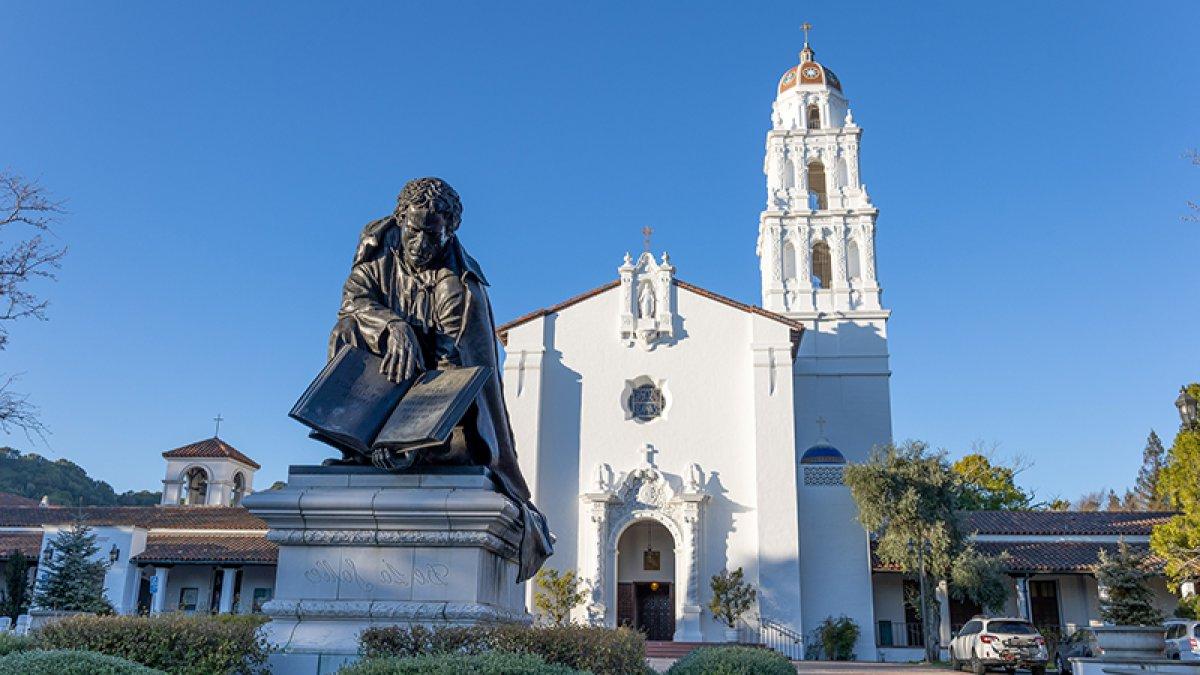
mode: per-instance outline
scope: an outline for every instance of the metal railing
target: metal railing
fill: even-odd
[[[804,660],[804,641],[801,633],[784,624],[764,616],[756,616],[753,622],[739,619],[738,632],[739,643],[752,644],[761,646],[783,654],[791,660]]]
[[[925,644],[921,622],[901,622],[881,620],[877,622],[876,638],[878,647],[909,647],[922,648]]]

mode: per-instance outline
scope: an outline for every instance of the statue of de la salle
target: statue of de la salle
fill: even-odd
[[[478,263],[466,253],[457,236],[463,209],[458,193],[443,179],[429,177],[412,180],[401,190],[394,213],[366,225],[360,238],[328,348],[331,359],[345,343],[369,350],[383,359],[379,370],[391,381],[400,383],[429,369],[486,366],[491,372],[473,406],[445,446],[398,463],[390,450],[375,450],[371,457],[346,449],[337,464],[372,464],[385,468],[409,467],[418,472],[423,465],[472,464],[489,467],[500,491],[520,506],[524,526],[518,582],[531,577],[552,552],[552,538],[544,517],[531,502],[531,494],[518,465],[516,451],[499,375],[499,355],[492,311],[486,290],[488,283]]]

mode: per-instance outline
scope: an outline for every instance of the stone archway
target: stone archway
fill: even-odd
[[[612,473],[606,466],[599,467],[597,491],[583,495],[584,501],[589,503],[592,529],[590,540],[590,568],[591,596],[586,606],[587,620],[594,625],[617,626],[618,550],[622,534],[633,524],[645,521],[657,522],[671,535],[674,546],[675,628],[674,639],[678,641],[697,641],[701,640],[698,575],[701,564],[701,515],[708,496],[703,492],[701,470],[693,464],[683,491],[677,493],[664,474],[651,464],[647,463],[627,473],[614,485],[607,484],[603,477]]]

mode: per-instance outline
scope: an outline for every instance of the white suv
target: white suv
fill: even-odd
[[[1033,675],[1044,675],[1048,658],[1045,640],[1031,622],[1017,618],[994,618],[976,617],[967,623],[952,640],[948,650],[952,670],[957,670],[967,664],[974,674],[983,674],[991,667],[1002,668],[1012,674],[1019,668],[1028,668]]]
[[[1200,661],[1200,621],[1181,619],[1172,619],[1164,623],[1167,630],[1165,638],[1165,654],[1167,658],[1185,661]]]

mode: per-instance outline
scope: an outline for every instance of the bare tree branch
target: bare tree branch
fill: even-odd
[[[1182,216],[1182,219],[1186,221],[1200,222],[1200,203],[1188,200],[1187,205],[1194,213]],[[1184,158],[1190,160],[1193,165],[1200,166],[1200,152],[1196,149],[1192,149],[1184,153]]]
[[[46,238],[57,216],[64,213],[63,203],[55,200],[35,181],[29,181],[8,170],[0,170],[0,351],[6,347],[9,335],[5,322],[26,318],[45,320],[48,302],[28,286],[35,279],[53,279],[68,249],[49,244]],[[46,431],[39,419],[37,408],[28,402],[26,397],[9,389],[15,378],[11,376],[0,385],[0,431],[8,433],[15,428],[23,430],[29,436],[43,437]]]

